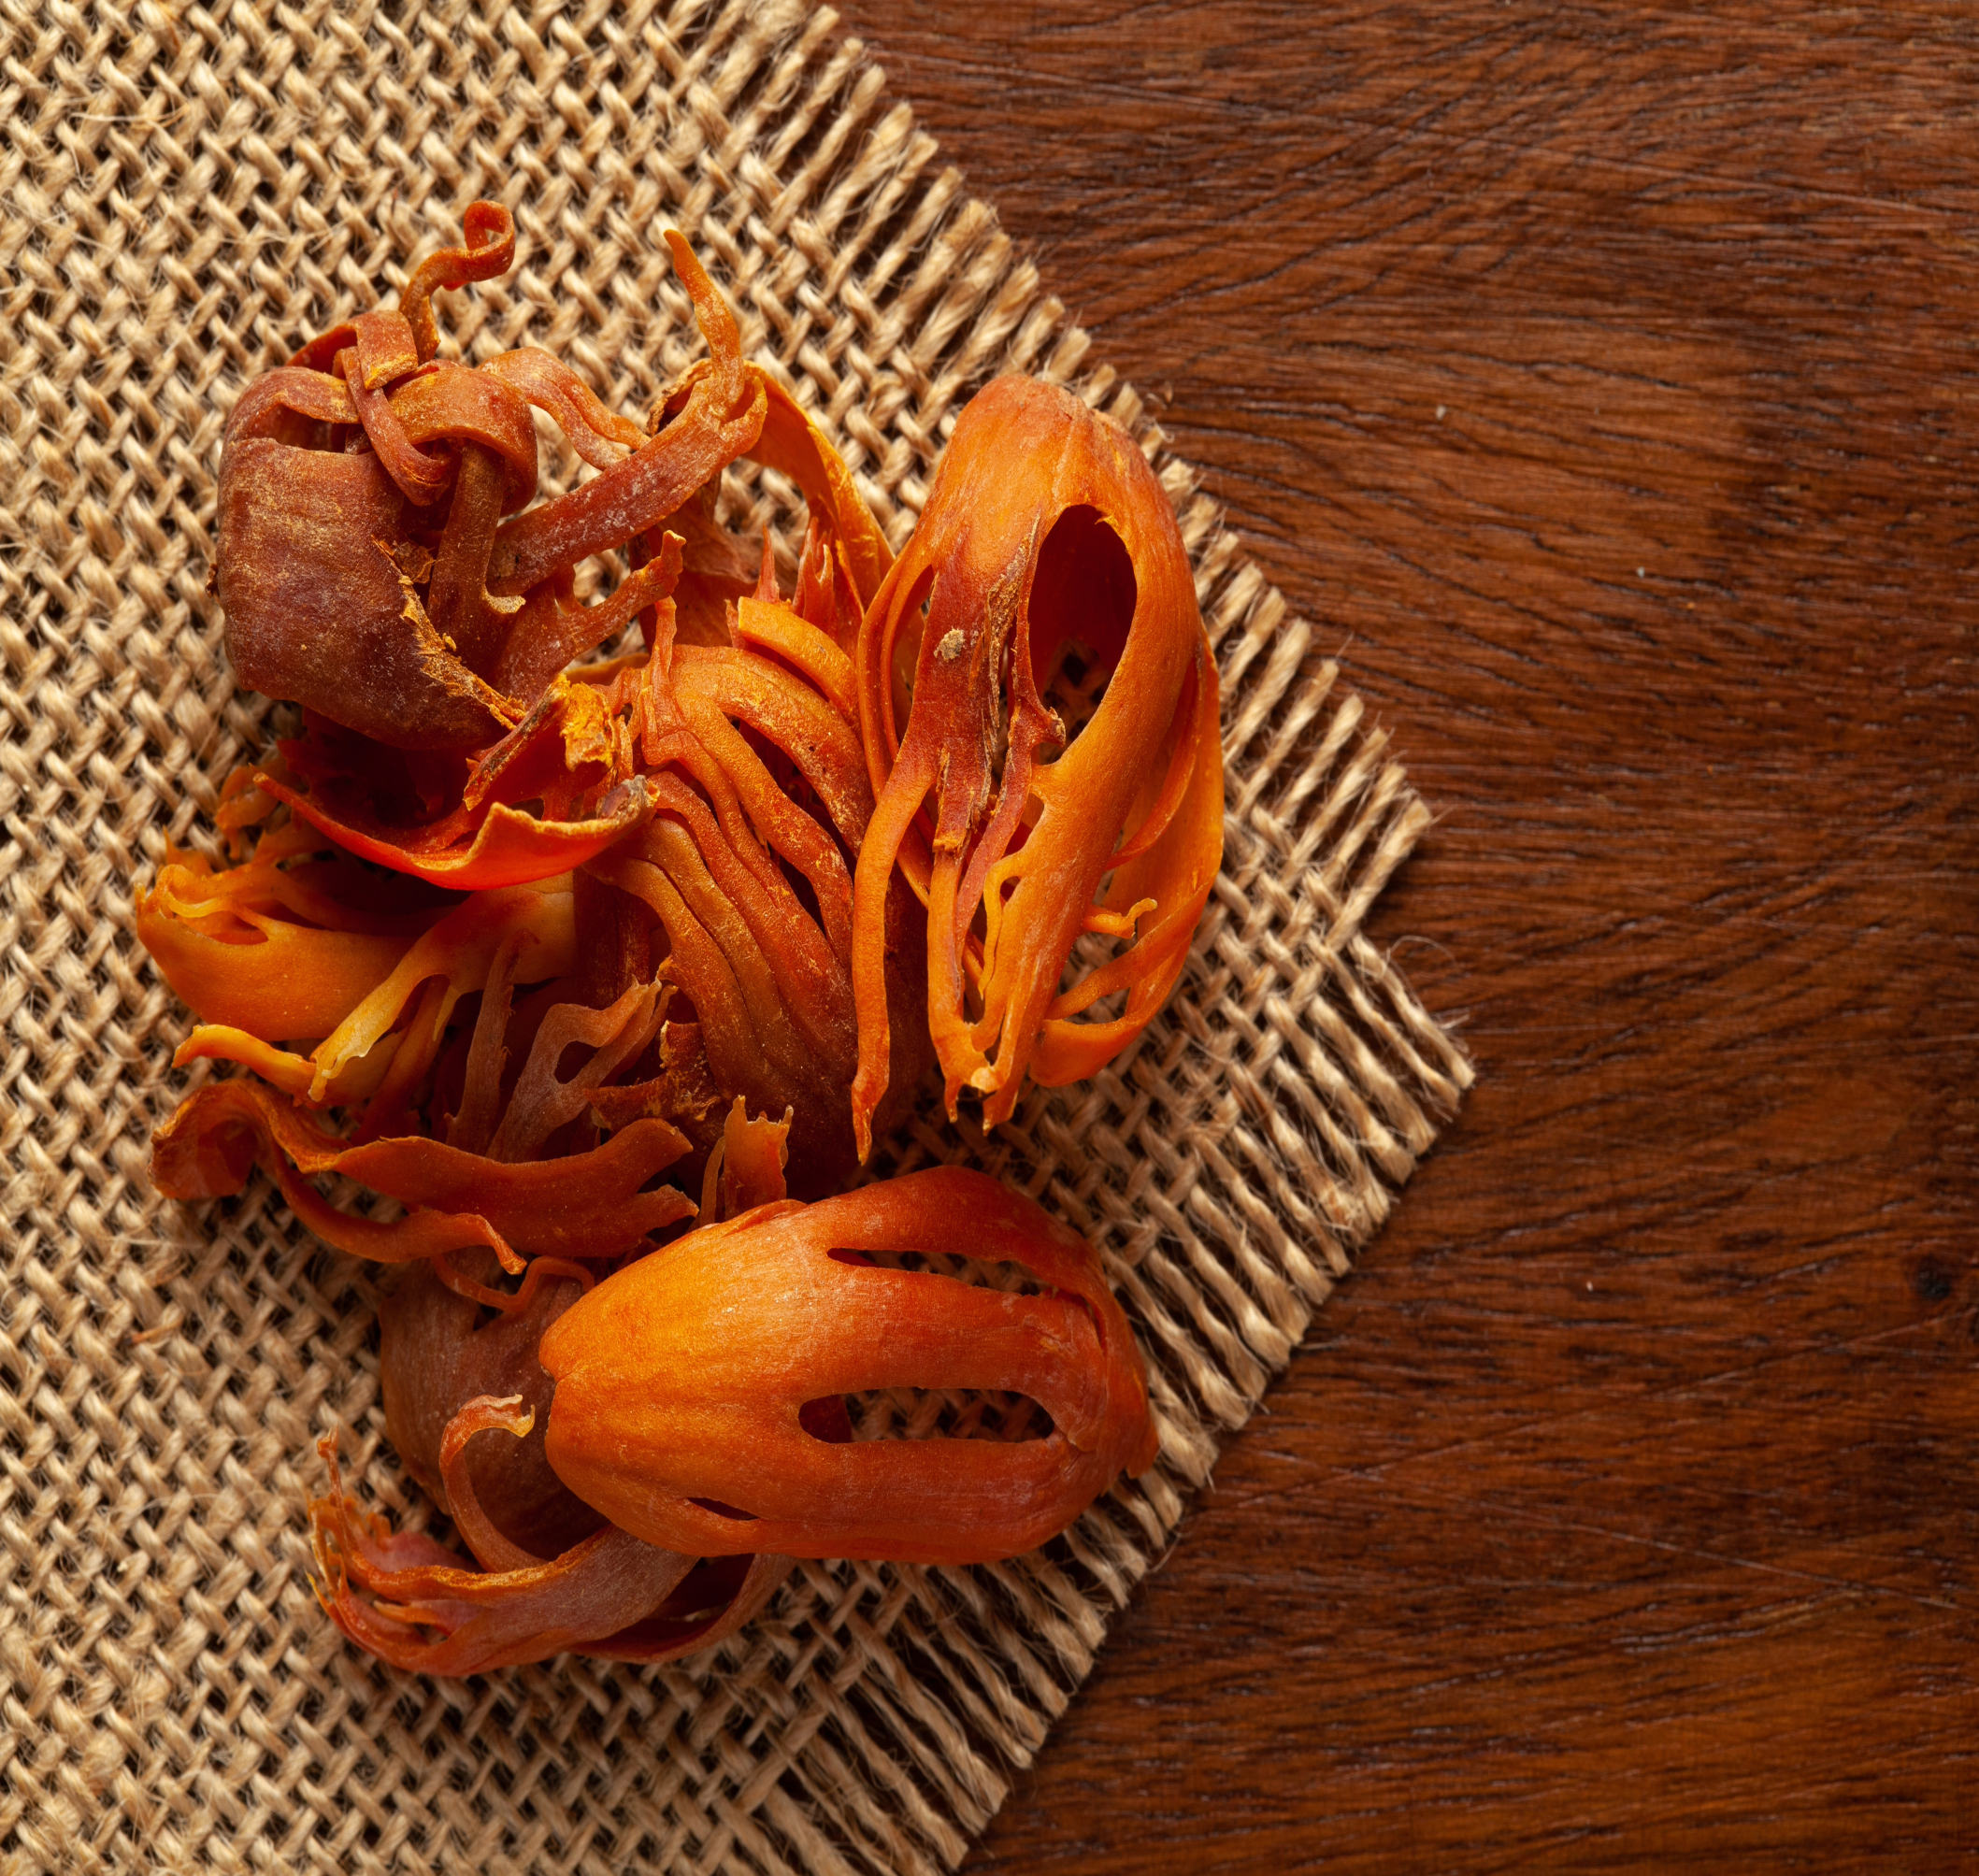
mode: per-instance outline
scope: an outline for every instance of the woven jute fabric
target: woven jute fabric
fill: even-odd
[[[0,1869],[36,1870],[921,1871],[954,1865],[1073,1694],[1118,1611],[1358,1246],[1377,1228],[1470,1075],[1463,1055],[1361,933],[1365,913],[1429,818],[1361,709],[1025,261],[828,14],[763,0],[506,7],[1,0],[0,423],[4,1029],[5,1276],[0,1310]],[[711,1655],[648,1670],[569,1659],[449,1684],[393,1673],[343,1642],[312,1597],[303,1501],[324,1482],[311,1442],[339,1425],[358,1492],[403,1524],[437,1519],[393,1461],[377,1402],[373,1272],[320,1247],[265,1187],[198,1210],[160,1203],[147,1181],[148,1137],[188,1083],[168,1064],[187,1020],[133,938],[133,900],[172,842],[197,841],[225,773],[264,744],[268,706],[235,691],[207,578],[221,425],[241,385],[311,334],[388,294],[478,195],[513,209],[522,258],[508,280],[449,299],[456,341],[476,356],[528,340],[569,359],[614,406],[638,413],[698,349],[657,233],[683,228],[738,306],[751,354],[782,374],[838,441],[896,545],[908,535],[947,427],[974,386],[1009,367],[1063,380],[1138,430],[1177,503],[1224,678],[1229,782],[1226,862],[1182,988],[1139,1045],[1089,1084],[1033,1097],[990,1143],[926,1117],[893,1159],[974,1158],[1025,1188],[1096,1239],[1150,1358],[1162,1457],[1044,1551],[993,1568],[803,1566],[764,1616]],[[796,493],[766,474],[729,490],[738,525],[788,527]]]

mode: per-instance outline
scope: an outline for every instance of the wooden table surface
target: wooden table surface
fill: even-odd
[[[971,1864],[979,1871],[1968,1868],[1979,1853],[1979,737],[1974,728],[1979,20],[1969,7],[1727,3],[1711,9],[1454,0],[1417,3],[842,0],[847,21],[1163,421],[1293,605],[1325,625],[1441,820],[1373,919],[1432,1008],[1459,1021],[1482,1073],[1475,1094],[1218,1474]]]

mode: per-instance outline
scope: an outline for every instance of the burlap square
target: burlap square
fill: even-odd
[[[954,1865],[1040,1743],[1230,1430],[1241,1425],[1470,1079],[1465,1058],[1360,933],[1364,914],[1429,818],[1363,713],[1080,332],[832,18],[786,0],[509,7],[0,0],[5,320],[0,329],[0,487],[6,490],[3,752],[6,1284],[0,1295],[0,1861],[7,1870],[927,1871]],[[779,367],[839,441],[896,544],[906,537],[954,412],[997,369],[1042,372],[1139,427],[1178,504],[1226,686],[1228,856],[1183,988],[1139,1046],[1091,1084],[1033,1099],[988,1151],[927,1125],[904,1152],[974,1154],[1096,1238],[1153,1362],[1163,1458],[1044,1552],[993,1569],[808,1566],[756,1624],[712,1656],[644,1672],[574,1659],[448,1685],[389,1673],[342,1642],[311,1598],[303,1509],[317,1433],[342,1423],[361,1489],[401,1518],[430,1516],[380,1444],[369,1271],[318,1248],[266,1189],[195,1213],[152,1198],[147,1137],[186,1083],[167,1064],[186,1020],[132,938],[132,898],[172,840],[194,838],[222,777],[264,737],[261,700],[235,694],[205,580],[221,422],[244,379],[401,276],[479,194],[513,208],[523,259],[501,286],[455,298],[461,343],[481,353],[530,339],[571,359],[616,406],[640,410],[695,344],[655,234],[681,224],[733,295],[752,354]],[[794,493],[767,476],[730,492],[744,525],[785,521]]]

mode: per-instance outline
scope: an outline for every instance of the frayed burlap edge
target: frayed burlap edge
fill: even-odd
[[[1367,910],[1429,818],[1361,710],[1056,301],[828,15],[740,0],[530,7],[1,3],[0,471],[7,492],[1,644],[6,1223],[0,1349],[0,1866],[8,1870],[934,1871],[957,1861],[1087,1672],[1111,1616],[1161,1552],[1225,1434],[1241,1425],[1469,1081],[1463,1055],[1360,932]],[[148,1133],[186,1084],[167,1066],[184,1019],[132,938],[132,895],[173,840],[194,839],[220,779],[264,737],[262,701],[235,694],[204,585],[220,425],[241,382],[335,316],[369,304],[481,193],[514,208],[523,258],[509,282],[452,302],[464,348],[545,343],[636,411],[693,349],[656,231],[682,225],[735,297],[753,356],[777,364],[838,439],[897,543],[960,401],[999,368],[1054,377],[1138,428],[1177,503],[1224,678],[1229,780],[1226,863],[1183,988],[1139,1046],[1092,1083],[1033,1099],[989,1148],[925,1124],[896,1157],[974,1156],[1095,1237],[1151,1357],[1162,1460],[1043,1552],[992,1569],[806,1567],[763,1619],[710,1657],[641,1672],[573,1659],[448,1685],[394,1675],[344,1645],[311,1599],[302,1511],[318,1431],[352,1427],[360,1489],[403,1520],[430,1515],[380,1443],[368,1272],[317,1247],[265,1189],[196,1213],[156,1202],[145,1176]],[[787,521],[793,493],[767,476],[732,491],[743,525]]]

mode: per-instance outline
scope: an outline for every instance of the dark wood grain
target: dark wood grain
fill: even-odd
[[[1326,623],[1441,820],[1374,919],[1434,1009],[1458,1017],[1483,1073],[1476,1094],[1219,1474],[970,1867],[989,1870],[1969,1868],[1979,1855],[1979,813],[1974,695],[1979,31],[1969,9],[1924,6],[1632,7],[1453,0],[1411,6],[851,3],[847,17],[1120,370],[1161,401],[1164,423],[1297,608]]]

